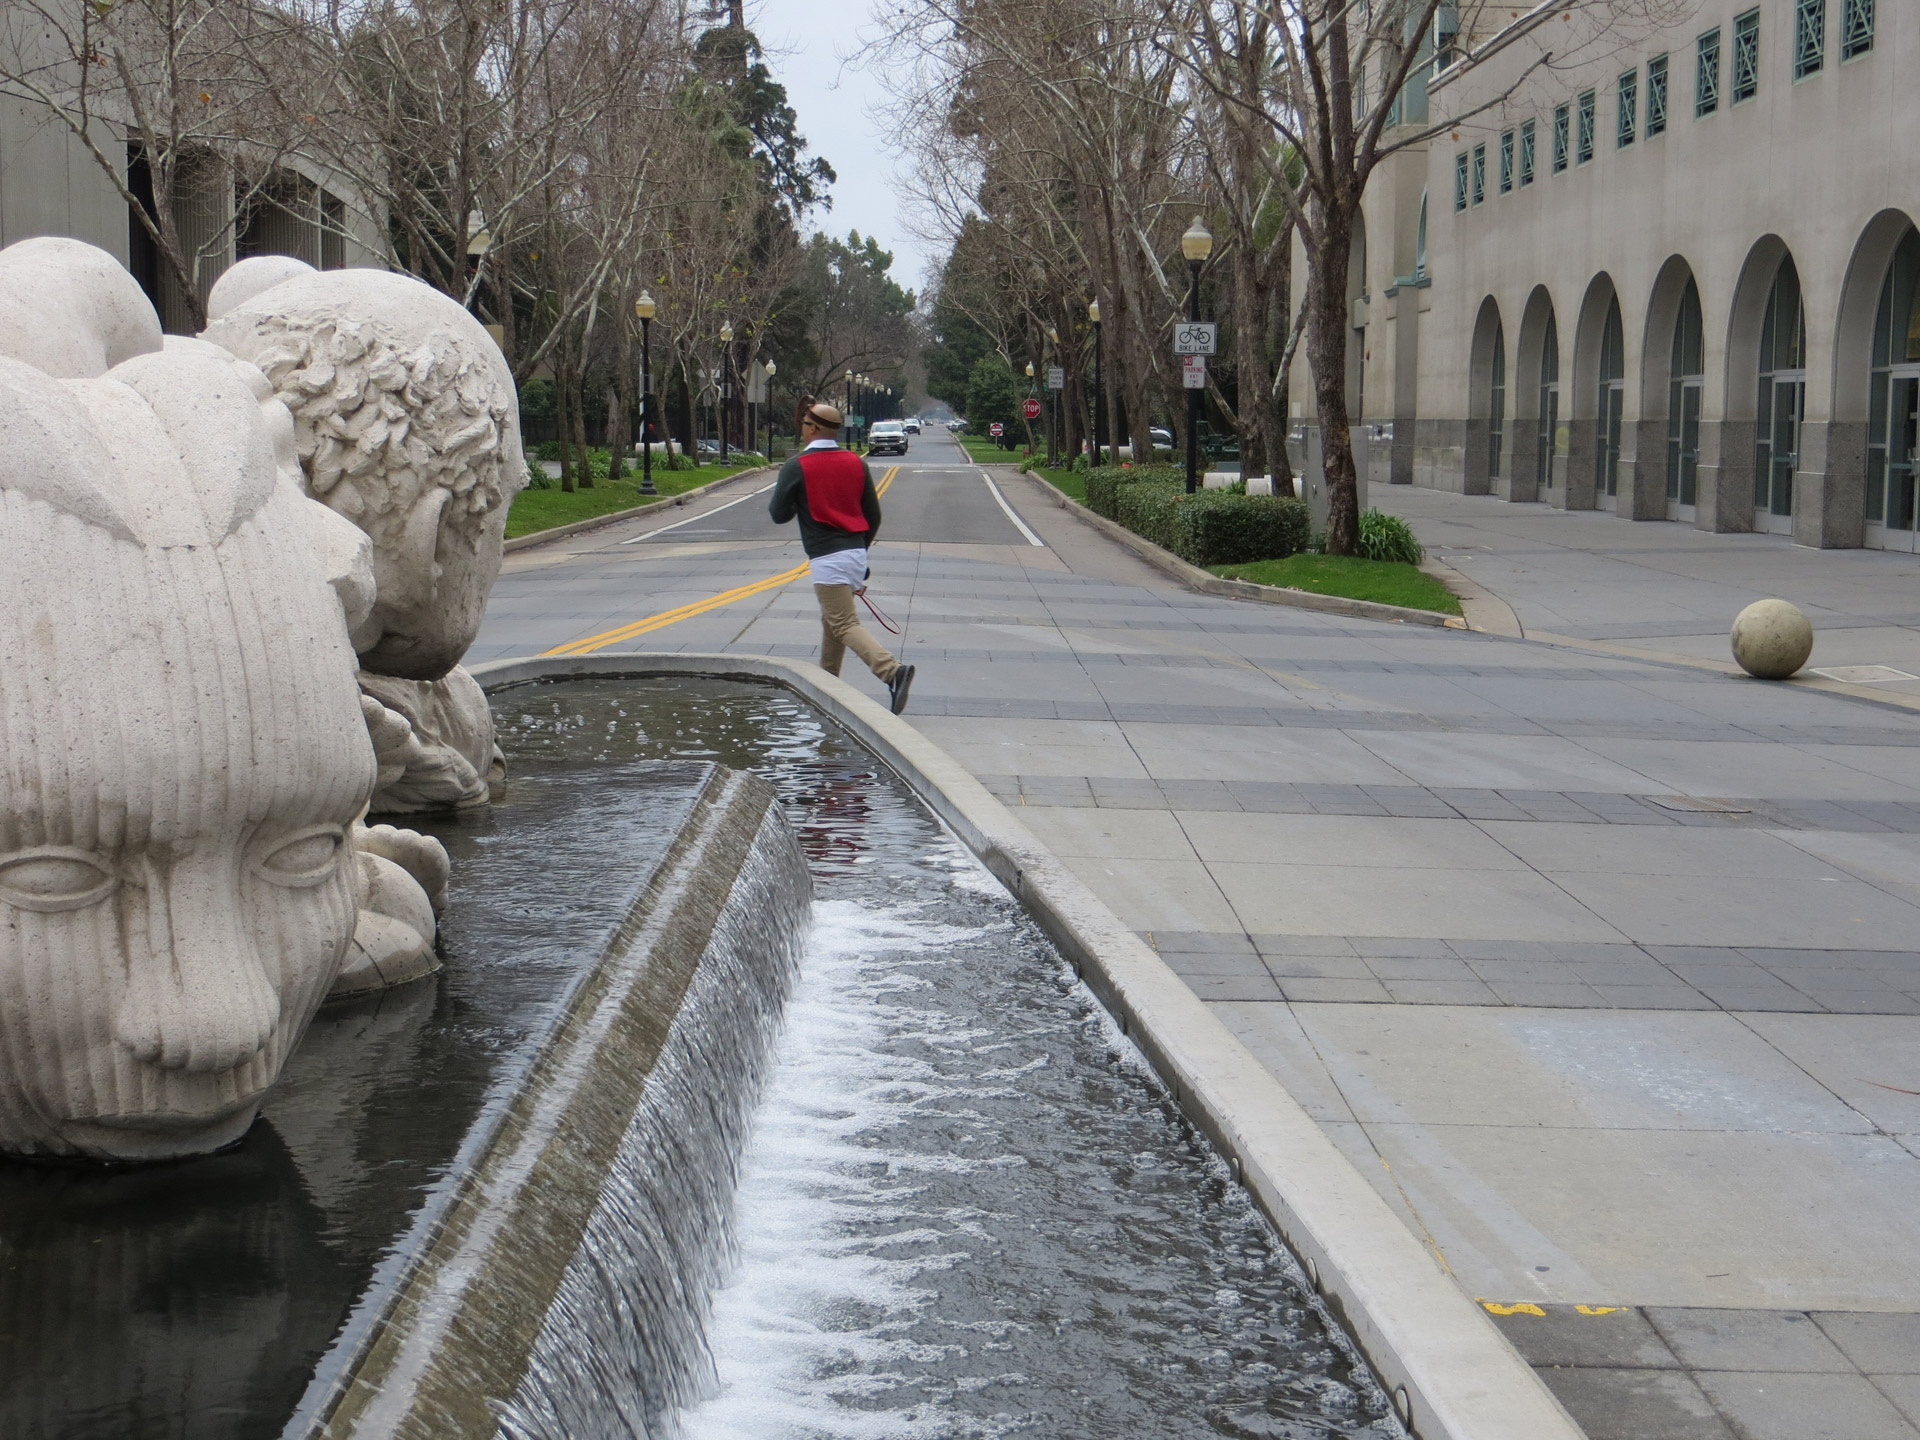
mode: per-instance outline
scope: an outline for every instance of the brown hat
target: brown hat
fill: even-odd
[[[816,402],[807,408],[806,415],[823,428],[836,429],[840,428],[843,422],[842,414],[836,407],[825,402]]]

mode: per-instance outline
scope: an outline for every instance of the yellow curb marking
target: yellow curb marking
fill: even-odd
[[[587,655],[616,644],[790,583],[808,572],[809,564],[804,562],[791,570],[650,616],[627,625],[555,647],[541,654],[545,656]],[[884,495],[901,468],[897,465],[888,469],[876,486],[876,495]]]
[[[1490,1313],[1502,1316],[1522,1314],[1545,1318],[1547,1313],[1541,1306],[1526,1301],[1508,1305],[1482,1299],[1477,1301]],[[1624,1307],[1579,1304],[1572,1307],[1576,1313],[1587,1316],[1603,1316],[1621,1311]]]

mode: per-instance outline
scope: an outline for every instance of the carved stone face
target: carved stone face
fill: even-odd
[[[294,418],[301,469],[308,493],[360,527],[371,537],[377,596],[372,616],[353,638],[366,670],[413,680],[438,680],[457,664],[476,636],[501,560],[508,506],[528,480],[512,371],[485,329],[459,304],[412,277],[371,270],[306,271],[254,291],[255,276],[278,277],[287,261],[265,271],[263,259],[244,261],[224,275],[209,304],[215,317],[203,337],[263,369]]]
[[[375,780],[344,618],[321,560],[311,503],[275,474],[273,431],[241,368],[222,356],[174,352],[137,357],[98,380],[58,383],[24,365],[0,359],[0,673],[0,1151],[138,1160],[206,1153],[240,1137],[337,974],[356,920],[356,868],[346,837]]]

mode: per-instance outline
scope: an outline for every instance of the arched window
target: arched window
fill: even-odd
[[[1624,383],[1624,339],[1621,313],[1616,295],[1610,300],[1602,335],[1599,374],[1597,457],[1598,461],[1597,477],[1600,493],[1610,497],[1617,496],[1625,388]]]
[[[1496,320],[1490,364],[1488,476],[1490,480],[1499,478],[1502,468],[1506,388],[1503,326]]]
[[[1915,528],[1916,447],[1920,439],[1920,233],[1910,228],[1892,257],[1879,299],[1873,347],[1870,399],[1868,465],[1865,501],[1867,522],[1909,532]]]
[[[1754,506],[1757,512],[1783,518],[1792,515],[1793,480],[1805,400],[1805,323],[1797,271],[1790,256],[1782,260],[1769,296],[1762,326],[1759,357]]]
[[[1683,506],[1695,505],[1704,376],[1704,327],[1697,285],[1688,279],[1674,327],[1670,364],[1667,493],[1670,502]]]
[[[1543,338],[1538,383],[1537,485],[1542,489],[1551,488],[1554,483],[1554,462],[1557,439],[1559,403],[1559,347],[1556,318],[1549,310]]]
[[[1428,205],[1427,192],[1423,189],[1420,206],[1417,236],[1416,264],[1414,270],[1414,279],[1421,279],[1426,277],[1428,222]]]

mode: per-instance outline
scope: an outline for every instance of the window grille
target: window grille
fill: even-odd
[[[1519,184],[1524,187],[1532,184],[1535,178],[1536,134],[1536,124],[1532,119],[1522,123],[1520,131],[1518,174]]]
[[[1577,99],[1578,117],[1576,140],[1576,163],[1583,164],[1590,162],[1594,156],[1596,119],[1596,92],[1590,90],[1581,94]]]
[[[1650,139],[1663,133],[1668,125],[1669,59],[1663,54],[1648,61],[1646,135]]]
[[[1848,60],[1872,50],[1875,22],[1875,0],[1845,0],[1842,21],[1842,60]]]
[[[1737,104],[1750,99],[1757,93],[1759,73],[1760,15],[1757,8],[1737,17],[1734,24],[1734,51],[1732,67],[1732,103]]]
[[[1616,148],[1625,148],[1632,145],[1636,140],[1638,119],[1638,69],[1620,75],[1617,84],[1617,115]]]
[[[1554,129],[1552,169],[1556,174],[1567,169],[1569,157],[1570,127],[1570,111],[1568,106],[1563,105],[1556,108],[1554,115]]]
[[[1721,31],[1717,28],[1698,37],[1695,114],[1697,118],[1716,111],[1719,104],[1721,65]]]
[[[1820,71],[1824,66],[1825,38],[1826,0],[1797,0],[1795,19],[1795,50],[1794,73],[1796,80]]]
[[[1515,132],[1510,130],[1503,133],[1500,139],[1500,158],[1499,187],[1502,194],[1512,193],[1514,178],[1515,146]]]
[[[1484,202],[1485,194],[1486,172],[1486,146],[1480,143],[1472,148],[1471,199],[1472,204],[1477,206]]]
[[[1469,161],[1467,153],[1463,151],[1456,154],[1455,173],[1455,212],[1464,211],[1468,204],[1468,189]]]

